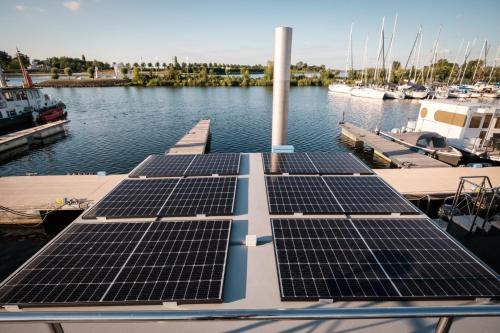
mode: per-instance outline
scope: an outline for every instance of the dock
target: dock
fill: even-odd
[[[206,152],[207,148],[210,131],[210,119],[202,119],[176,143],[173,147],[166,151],[166,154],[202,154]]]
[[[451,168],[448,164],[444,163],[426,155],[417,153],[398,143],[386,139],[381,136],[369,131],[346,122],[341,125],[342,136],[343,135],[353,141],[356,147],[368,146],[373,149],[375,155],[401,168]]]
[[[0,136],[0,160],[13,156],[20,152],[28,150],[34,145],[41,143],[46,139],[57,134],[62,133],[66,131],[65,125],[71,121],[69,120],[61,120],[34,127]]]

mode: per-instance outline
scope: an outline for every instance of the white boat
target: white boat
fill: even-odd
[[[450,145],[460,150],[464,155],[468,157],[484,159],[495,164],[500,163],[500,106],[492,104],[446,100],[422,100],[419,115],[415,126],[414,127],[416,132],[435,132],[445,137]]]
[[[340,93],[349,94],[353,88],[346,84],[340,83],[338,84],[331,84],[328,86],[328,90],[335,93]]]
[[[378,99],[384,99],[385,95],[385,91],[384,90],[379,88],[363,87],[354,87],[350,92],[351,96],[367,98]]]
[[[398,90],[398,87],[395,85],[386,85],[384,90],[385,92],[385,96],[383,96],[387,99],[404,99],[406,95],[405,96],[405,92],[402,90]]]
[[[450,88],[449,95],[450,98],[460,98],[462,99],[471,97],[471,93],[469,89],[467,87],[461,86],[455,86]]]
[[[446,86],[442,86],[440,87],[436,87],[432,93],[432,98],[435,99],[447,99],[449,96],[449,88]]]
[[[430,90],[423,86],[419,85],[409,85],[409,87],[408,88],[404,90],[406,97],[412,99],[422,99],[426,98]]]
[[[392,133],[380,132],[380,134],[391,140],[399,143],[409,148],[414,151],[423,153],[432,157],[440,161],[444,162],[453,166],[457,166],[461,160],[462,154],[459,150],[448,145],[446,138],[435,132],[410,132],[402,133],[394,130],[390,132]]]

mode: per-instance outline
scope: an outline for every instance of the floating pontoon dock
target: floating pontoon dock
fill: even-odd
[[[29,146],[37,140],[42,140],[53,135],[60,133],[65,131],[64,125],[70,122],[67,120],[58,120],[60,121],[53,122],[4,135],[0,137],[0,154],[4,154],[10,150],[24,146]]]
[[[165,154],[203,154],[207,150],[207,146],[209,137],[210,129],[210,119],[202,119],[184,136],[171,148]]]
[[[342,124],[341,123],[342,134],[354,142],[356,147],[360,147],[364,145],[371,147],[374,151],[374,154],[387,161],[392,163],[401,168],[432,168],[451,167],[445,163],[425,155],[417,153],[402,145],[386,139],[376,134],[347,122]]]

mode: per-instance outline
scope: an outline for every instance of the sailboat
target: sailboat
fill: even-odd
[[[397,24],[398,14],[396,13],[393,29],[389,45],[388,57],[388,61],[389,69],[385,81],[387,82],[385,86],[385,98],[390,99],[405,99],[405,92],[398,89],[397,85],[389,83],[391,79],[392,73],[392,60],[391,62],[392,49],[394,42]]]
[[[349,94],[353,88],[344,82],[340,82],[342,83],[338,83],[330,84],[328,87],[329,91],[336,93],[342,93]],[[352,51],[352,37],[353,23],[351,23],[349,38],[349,43],[347,57],[345,74],[346,72],[346,81],[348,77],[348,67],[349,61],[350,59],[351,65],[351,71],[353,70]]]
[[[354,87],[351,91],[351,96],[369,98],[382,100],[385,96],[385,90],[381,88],[369,86],[366,85],[367,75],[367,46],[368,36],[365,42],[364,57],[364,68],[365,86]],[[382,21],[381,37],[379,45],[377,63],[375,72],[374,77],[375,82],[378,72],[378,65],[380,58],[380,54],[383,41],[383,33],[385,16]]]

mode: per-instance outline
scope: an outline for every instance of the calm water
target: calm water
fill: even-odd
[[[69,135],[65,138],[0,165],[0,176],[13,175],[23,175],[30,171],[40,174],[63,174],[75,172],[90,172],[105,171],[109,173],[125,173],[129,171],[149,154],[162,153],[175,143],[201,118],[210,118],[212,122],[211,152],[254,152],[270,150],[271,132],[272,89],[263,87],[237,88],[164,88],[111,87],[107,88],[62,88],[44,89],[48,94],[65,102],[69,116]],[[346,120],[371,129],[376,127],[387,130],[406,124],[408,118],[415,118],[420,104],[410,101],[378,101],[328,93],[325,87],[297,87],[290,90],[289,143],[295,146],[296,151],[344,151],[350,149],[340,142],[340,131],[338,124],[344,112]]]

